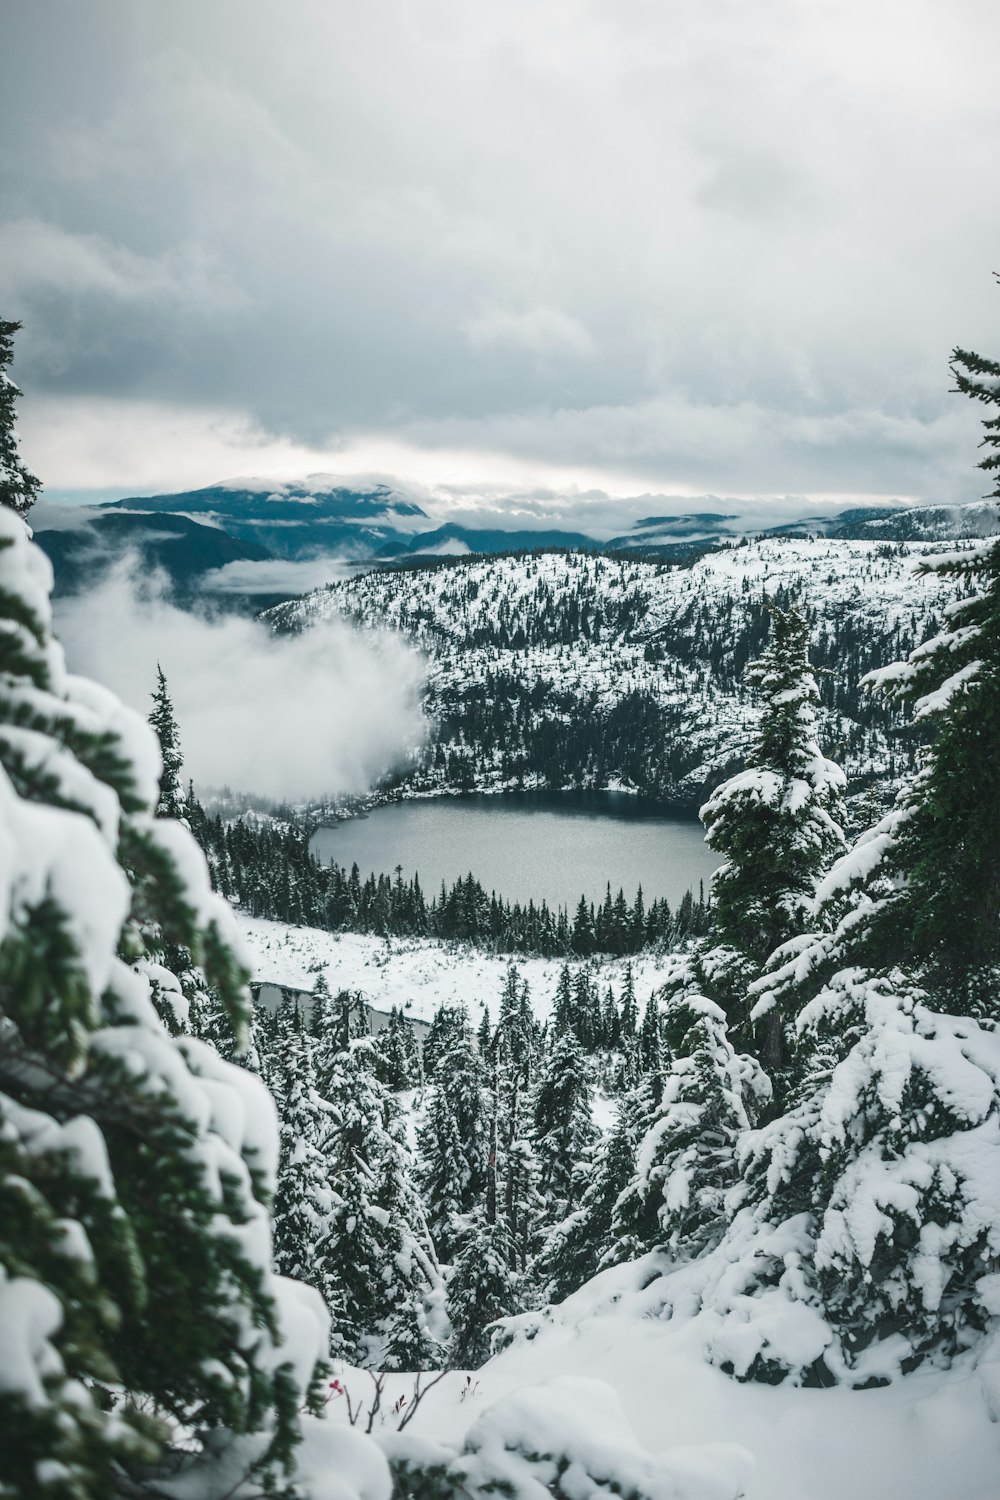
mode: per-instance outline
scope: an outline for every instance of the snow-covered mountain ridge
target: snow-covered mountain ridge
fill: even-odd
[[[691,807],[744,755],[757,710],[742,675],[767,635],[767,599],[796,600],[811,620],[814,662],[823,672],[825,747],[853,773],[893,785],[912,758],[913,737],[899,734],[901,720],[858,688],[863,674],[899,657],[938,629],[940,608],[954,585],[920,569],[930,552],[963,550],[969,542],[887,542],[773,537],[735,543],[680,568],[629,557],[571,553],[454,560],[417,569],[374,571],[334,584],[267,612],[265,617],[276,631],[297,631],[338,615],[369,631],[394,629],[427,655],[424,701],[430,740],[402,785],[408,792],[523,785],[630,786]]]

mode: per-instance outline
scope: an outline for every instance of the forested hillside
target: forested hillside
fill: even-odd
[[[937,631],[946,593],[938,577],[918,570],[931,544],[770,538],[738,544],[683,567],[576,553],[532,554],[368,573],[275,608],[266,617],[276,631],[296,631],[337,614],[368,630],[396,629],[428,655],[424,699],[429,739],[400,783],[406,789],[428,790],[529,785],[602,787],[623,784],[694,810],[721,775],[741,764],[758,713],[744,673],[767,637],[768,601],[799,606],[811,628],[813,662],[819,670],[822,742],[844,764],[856,794],[874,783],[887,792],[913,764],[917,744],[904,710],[878,702],[858,686],[864,674],[904,655]],[[970,542],[941,544],[960,553]]]

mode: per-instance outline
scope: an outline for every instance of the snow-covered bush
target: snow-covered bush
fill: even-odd
[[[481,1500],[500,1494],[511,1500],[595,1500],[602,1495],[627,1500],[739,1500],[752,1463],[744,1450],[729,1444],[674,1450],[655,1456],[639,1447],[616,1392],[599,1380],[567,1377],[509,1395],[488,1408],[467,1431],[461,1452],[403,1434],[382,1439],[394,1475],[398,1500]]]

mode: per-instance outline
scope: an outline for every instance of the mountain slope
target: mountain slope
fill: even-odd
[[[51,560],[55,579],[54,596],[58,598],[82,592],[93,585],[102,572],[129,553],[135,554],[142,574],[158,571],[165,575],[176,603],[192,603],[206,574],[235,561],[264,561],[271,555],[255,540],[235,538],[217,527],[198,523],[186,516],[163,513],[134,514],[120,511],[89,510],[83,515],[73,515],[69,507],[60,507],[68,514],[57,518],[56,507],[44,507],[34,530],[34,539]]]
[[[631,786],[692,810],[723,774],[739,765],[756,721],[756,704],[742,677],[766,637],[768,598],[798,601],[812,623],[814,663],[822,670],[824,748],[855,774],[888,789],[911,762],[916,740],[898,713],[870,700],[858,687],[863,673],[899,657],[933,632],[951,585],[918,570],[930,544],[772,538],[746,542],[704,555],[688,567],[670,567],[633,558],[568,553],[485,559],[451,559],[417,569],[372,571],[276,608],[264,615],[276,631],[296,631],[337,614],[367,630],[396,629],[428,656],[423,705],[429,721],[429,743],[403,785],[418,791],[523,785]]]
[[[235,480],[188,492],[129,498],[110,503],[105,509],[203,516],[222,526],[233,537],[265,547],[270,555],[293,559],[321,552],[338,552],[355,556],[370,556],[381,546],[412,530],[419,519],[427,519],[420,507],[382,484],[362,490],[351,490],[327,475],[313,475],[300,482],[279,482],[271,480]]]

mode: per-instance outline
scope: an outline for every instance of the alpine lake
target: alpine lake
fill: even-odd
[[[645,902],[666,897],[674,909],[689,889],[697,898],[702,881],[707,895],[711,874],[721,861],[705,846],[702,825],[635,794],[612,791],[527,791],[499,794],[449,795],[392,802],[360,816],[315,831],[310,848],[324,862],[334,861],[349,870],[357,862],[362,881],[371,873],[393,874],[398,867],[407,881],[416,873],[427,896],[471,873],[485,889],[512,902],[547,902],[550,908],[567,907],[571,915],[582,895],[594,903],[602,902],[609,882],[613,898],[621,887],[631,905],[641,885]]]

